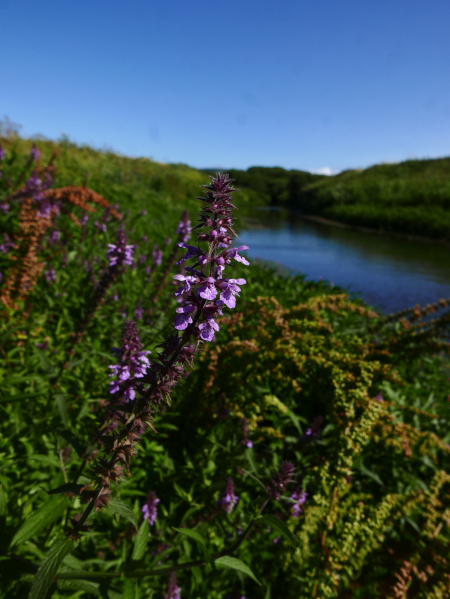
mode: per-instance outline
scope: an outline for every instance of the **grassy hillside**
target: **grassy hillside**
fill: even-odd
[[[366,226],[384,230],[450,240],[450,158],[433,160],[414,160],[392,165],[387,164],[377,165],[361,171],[347,171],[304,188],[296,208],[308,213],[322,216],[354,225]]]
[[[319,176],[299,171],[287,171],[283,169],[255,167],[244,171],[231,171],[239,187],[254,190],[264,203],[280,204],[308,215],[320,216],[352,225],[369,227],[381,230],[430,237],[441,240],[450,241],[450,158],[432,160],[411,160],[396,164],[381,164],[362,170],[349,170],[332,177]]]
[[[55,187],[62,187],[68,185],[79,185],[88,187],[94,190],[113,204],[119,204],[122,210],[137,213],[145,209],[149,214],[135,223],[136,234],[145,234],[159,244],[163,243],[169,230],[174,230],[178,222],[181,210],[186,209],[193,215],[197,212],[199,204],[194,198],[200,194],[200,185],[207,183],[208,179],[204,173],[183,164],[165,164],[156,162],[146,158],[131,158],[109,151],[96,150],[88,146],[78,146],[67,139],[57,142],[46,140],[38,140],[37,144],[42,152],[42,163],[46,163],[54,152],[57,152]],[[25,165],[33,140],[27,140],[14,135],[0,138],[3,147]],[[245,206],[258,199],[252,190],[242,190],[236,194],[236,200],[240,206]]]

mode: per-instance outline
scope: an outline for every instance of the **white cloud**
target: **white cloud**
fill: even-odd
[[[337,170],[334,170],[327,166],[317,169],[309,171],[313,174],[317,174],[329,176],[335,175],[339,173],[341,171]]]

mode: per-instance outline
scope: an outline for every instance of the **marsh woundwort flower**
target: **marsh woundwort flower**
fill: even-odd
[[[157,516],[157,506],[160,500],[152,490],[148,495],[147,501],[141,509],[143,516],[144,520],[148,518],[149,525],[151,526],[155,523]]]
[[[222,305],[234,305],[233,299],[240,290],[239,286],[246,282],[242,279],[223,279],[223,270],[233,259],[244,264],[249,263],[238,254],[248,247],[229,248],[234,236],[232,212],[235,208],[231,201],[231,194],[234,190],[227,175],[218,174],[211,178],[211,184],[204,186],[205,192],[200,199],[203,205],[197,229],[206,229],[198,235],[198,241],[208,243],[207,250],[180,242],[179,246],[188,249],[187,253],[179,262],[184,262],[190,257],[194,259],[194,264],[186,268],[187,275],[178,275],[174,278],[184,284],[177,292],[181,304],[177,311],[174,331],[159,346],[160,351],[147,367],[142,377],[134,375],[132,389],[134,395],[129,397],[126,413],[121,418],[122,428],[109,435],[98,436],[105,449],[106,456],[100,460],[95,470],[96,476],[83,491],[84,497],[90,502],[79,522],[79,526],[83,525],[92,509],[102,507],[108,502],[111,491],[111,480],[118,480],[129,466],[129,462],[136,451],[136,445],[147,427],[153,428],[153,414],[163,401],[170,405],[170,396],[173,388],[185,375],[185,365],[191,366],[200,340],[210,341],[219,327],[214,318],[222,313]],[[234,494],[233,482],[230,478],[225,492],[221,494],[220,505],[228,512],[232,510],[238,498]],[[131,376],[122,366],[123,358],[121,354],[119,367],[113,369],[118,378],[116,384],[122,393],[122,384],[126,387]],[[209,273],[202,272],[207,268]],[[116,410],[120,412],[120,404]]]
[[[290,495],[290,499],[296,503],[291,504],[291,513],[294,518],[298,518],[302,510],[302,506],[306,501],[308,495],[305,491],[297,490]]]
[[[161,265],[162,261],[162,252],[159,247],[155,244],[152,254],[153,266],[157,266]]]
[[[229,514],[233,509],[237,502],[239,498],[234,493],[234,485],[233,481],[231,477],[229,477],[226,484],[225,490],[221,492],[217,501],[218,506]]]
[[[286,488],[289,483],[293,482],[293,476],[295,472],[295,468],[292,463],[286,461],[281,464],[278,471],[272,479],[271,484],[267,488],[271,497],[278,500],[282,493],[285,492]]]
[[[186,243],[190,239],[192,230],[190,221],[189,219],[187,210],[185,210],[182,215],[182,217],[176,231],[179,237],[179,242]]]
[[[320,437],[321,430],[321,426],[323,422],[323,416],[317,416],[312,422],[310,426],[306,431],[304,435],[299,438],[303,441],[314,441]]]
[[[164,599],[180,599],[181,595],[181,588],[177,586],[177,577],[175,572],[171,572],[169,576],[166,590],[166,594],[164,595]]]
[[[60,231],[56,229],[54,229],[50,234],[47,240],[48,244],[51,245],[55,244],[60,238]]]
[[[33,143],[32,148],[30,152],[30,156],[33,161],[37,161],[40,157],[41,156],[41,152],[37,147],[35,143]]]
[[[0,244],[0,252],[6,254],[12,249],[16,247],[16,245],[11,239],[7,233],[3,233],[3,243]]]
[[[94,224],[94,226],[98,228],[101,231],[105,233],[106,233],[107,229],[107,225],[103,223],[104,224],[97,222],[99,221],[95,221]]]
[[[241,424],[242,434],[242,439],[241,441],[244,446],[248,448],[252,448],[253,444],[251,440],[249,439],[249,435],[248,422],[246,418],[242,418]]]
[[[192,259],[195,265],[186,267],[187,275],[176,274],[173,279],[183,284],[176,293],[182,305],[176,310],[177,314],[174,325],[175,329],[188,332],[198,340],[211,341],[219,327],[214,318],[222,314],[222,305],[233,309],[236,305],[236,296],[239,296],[240,286],[246,283],[245,279],[229,279],[223,277],[223,272],[233,259],[248,266],[249,262],[238,253],[249,248],[245,246],[229,248],[234,237],[232,211],[235,207],[231,202],[231,194],[234,190],[227,175],[218,174],[212,178],[211,184],[204,187],[206,191],[200,199],[204,204],[200,217],[200,225],[196,228],[203,228],[207,230],[198,234],[198,242],[205,241],[210,245],[208,251],[180,242],[178,246],[187,250],[186,254],[176,263],[180,264]],[[209,267],[209,272],[205,274],[204,269]]]
[[[133,262],[133,257],[134,245],[126,245],[126,238],[122,229],[119,229],[116,239],[116,244],[108,244],[107,256],[108,256],[110,267],[116,266],[119,267],[126,265],[131,265]]]
[[[50,283],[54,281],[56,281],[56,273],[53,268],[50,267],[49,269],[44,272],[44,275],[48,283]]]
[[[147,356],[151,352],[147,350],[142,350],[142,346],[135,323],[132,321],[128,321],[123,324],[122,343],[120,348],[112,348],[119,363],[108,367],[112,370],[110,377],[116,377],[116,379],[110,383],[110,393],[123,397],[127,402],[135,398],[134,384],[136,379],[142,378],[149,363]]]

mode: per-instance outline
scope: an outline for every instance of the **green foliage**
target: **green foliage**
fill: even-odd
[[[323,282],[307,282],[260,263],[233,271],[248,280],[234,314],[226,311],[214,344],[204,344],[193,369],[174,395],[173,404],[155,415],[156,434],[148,430],[106,510],[92,511],[77,544],[69,538],[72,523],[85,509],[82,492],[93,476],[94,457],[101,449],[93,435],[105,414],[109,396],[109,365],[116,362],[111,348],[119,345],[124,314],[137,322],[143,347],[157,354],[160,341],[171,331],[176,305],[170,283],[176,247],[162,245],[167,235],[173,237],[182,210],[188,206],[193,222],[198,185],[206,182],[203,175],[182,165],[165,165],[77,147],[66,140],[59,144],[57,185],[81,185],[89,169],[88,185],[124,211],[123,223],[130,242],[144,259],[118,277],[81,335],[73,336],[91,307],[96,282],[106,266],[107,243],[113,243],[119,222],[98,207],[84,228],[75,224],[84,214],[79,206],[63,204],[57,223],[62,239],[52,245],[44,233],[37,249],[37,263],[56,270],[56,282],[39,275],[25,297],[0,308],[0,589],[6,597],[38,597],[163,597],[170,569],[176,570],[183,596],[219,599],[235,592],[248,597],[394,597],[402,580],[413,585],[416,598],[448,598],[450,486],[448,316],[437,317],[430,325],[414,309],[386,319]],[[12,137],[6,140],[7,156],[3,170],[14,184],[27,166],[29,142]],[[295,480],[278,499],[268,497],[267,488],[285,459],[296,464]],[[160,499],[156,521],[151,527],[140,513],[150,490]],[[12,237],[20,232],[18,201],[1,221]],[[238,500],[231,512],[222,509],[219,500],[230,477]],[[0,256],[4,288],[20,247]],[[154,242],[163,247],[163,263],[148,274]],[[308,493],[299,513],[294,513],[292,491]],[[43,141],[44,164],[57,145]],[[106,232],[95,226],[94,220],[106,223]],[[235,201],[254,201],[244,194]],[[143,319],[134,313],[142,306]]]
[[[303,212],[358,226],[370,227],[381,230],[425,236],[448,241],[450,237],[450,186],[449,182],[450,158],[431,160],[412,160],[397,164],[377,165],[361,171],[347,171],[305,187],[295,207]]]

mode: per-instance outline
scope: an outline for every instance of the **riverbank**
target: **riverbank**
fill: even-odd
[[[253,167],[245,171],[231,170],[231,174],[236,180],[236,185],[259,195],[261,204],[284,207],[305,215],[323,218],[330,221],[373,230],[450,243],[450,157],[432,160],[411,160],[396,164],[379,164],[363,170],[348,170],[333,176],[319,177],[300,171],[276,168]]]
[[[373,235],[386,236],[413,241],[417,241],[421,243],[437,244],[450,247],[450,240],[446,239],[433,239],[429,237],[398,232],[384,230],[351,224],[345,223],[319,216],[309,215],[297,213],[300,218],[306,221],[315,222],[343,229],[347,229],[367,233]]]

